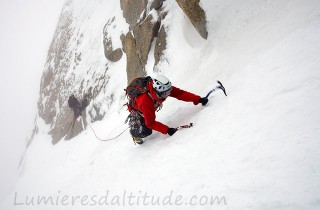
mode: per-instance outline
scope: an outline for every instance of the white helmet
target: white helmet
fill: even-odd
[[[167,77],[161,75],[157,75],[153,80],[153,88],[159,93],[168,92],[166,91],[171,91],[172,87],[171,83]]]

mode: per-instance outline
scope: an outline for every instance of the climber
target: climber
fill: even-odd
[[[154,9],[157,10],[158,10],[162,7],[163,3],[165,0],[155,0],[153,3]]]
[[[71,95],[68,100],[68,104],[71,109],[73,110],[74,114],[74,121],[80,116],[82,115],[82,111],[87,107],[89,103],[87,102],[89,102],[87,98],[88,97],[84,97],[81,101],[81,104],[74,95]]]
[[[171,97],[187,102],[193,102],[195,106],[200,103],[204,106],[208,103],[208,99],[205,97],[201,98],[200,96],[194,94],[180,89],[176,87],[171,85],[171,83],[167,77],[161,75],[157,75],[153,80],[151,77],[139,78],[135,79],[128,87],[126,90],[128,96],[130,96],[130,92],[136,92],[134,97],[129,97],[128,109],[130,113],[128,117],[129,121],[130,132],[133,139],[134,143],[140,144],[144,143],[142,138],[144,138],[152,134],[152,130],[155,130],[163,134],[167,134],[171,136],[177,131],[177,128],[168,127],[168,126],[160,122],[156,121],[156,110],[161,109],[163,103],[167,97]]]

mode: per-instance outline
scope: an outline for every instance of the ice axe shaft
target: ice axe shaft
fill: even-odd
[[[191,123],[189,124],[180,126],[175,129],[180,130],[186,128],[191,128],[193,125],[193,123]]]

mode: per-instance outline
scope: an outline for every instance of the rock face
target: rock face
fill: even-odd
[[[163,4],[163,0],[155,0],[149,5],[147,0],[136,1],[124,0],[120,0],[125,20],[130,26],[130,31],[125,35],[125,39],[123,39],[124,45],[124,50],[127,56],[127,82],[130,83],[133,79],[137,77],[146,75],[145,66],[147,63],[149,52],[154,38],[158,36],[162,18],[164,16],[160,14],[162,13],[160,10]],[[161,48],[156,47],[158,55],[160,55]],[[162,42],[165,42],[165,38],[161,37],[163,38]],[[163,32],[162,35],[166,35]]]
[[[158,34],[159,29],[160,25],[160,21],[157,17],[153,17],[153,15],[148,15],[145,19],[136,26],[133,31],[134,37],[136,41],[136,49],[139,57],[143,66],[147,64],[148,56],[151,46],[153,40]]]
[[[140,59],[139,54],[137,51],[137,47],[136,42],[131,32],[130,32],[126,34],[124,41],[124,51],[126,52],[127,60],[127,83],[129,83],[131,82],[133,78],[145,76],[145,71]]]
[[[199,33],[204,39],[207,39],[208,35],[207,29],[206,26],[206,17],[205,12],[201,7],[199,4],[200,0],[176,0],[176,1],[180,7],[182,9],[193,25]]]
[[[104,49],[105,57],[109,60],[113,62],[116,62],[120,60],[123,54],[121,48],[118,48],[114,50],[113,49],[111,37],[109,36],[108,29],[110,29],[111,24],[114,22],[115,18],[114,16],[112,19],[108,21],[108,22],[105,26],[103,30],[104,35],[103,39]]]
[[[157,65],[160,61],[161,56],[163,56],[163,52],[166,48],[166,40],[167,34],[165,29],[166,28],[162,26],[159,32],[158,37],[156,42],[154,54],[155,62],[154,66],[156,67]]]
[[[166,47],[166,38],[167,34],[165,26],[160,28],[162,20],[166,17],[167,11],[163,11],[161,10],[164,0],[154,0],[149,2],[146,0],[137,1],[127,0],[120,0],[121,9],[123,10],[123,14],[126,21],[130,26],[130,30],[123,39],[124,52],[126,52],[127,60],[127,82],[129,83],[136,77],[146,75],[145,66],[147,62],[150,49],[154,38],[157,37],[154,54],[155,60],[154,70],[161,58]],[[208,33],[206,27],[206,18],[204,10],[199,6],[199,0],[176,0],[176,1],[199,33],[204,39],[207,39]]]
[[[145,69],[152,44],[154,44],[154,71],[161,60],[166,59],[164,53],[166,48],[167,26],[162,23],[169,11],[164,9],[165,0],[120,0],[120,4],[124,18],[128,25],[127,29],[118,29],[116,22],[123,21],[110,16],[107,22],[100,21],[97,25],[96,19],[90,17],[96,15],[100,4],[105,6],[99,11],[101,15],[108,6],[108,2],[97,0],[90,0],[90,7],[85,9],[80,6],[75,6],[73,0],[67,0],[64,6],[51,44],[48,53],[40,86],[40,95],[38,103],[38,118],[43,119],[44,123],[49,125],[49,133],[52,137],[52,144],[56,143],[63,139],[68,140],[79,134],[82,130],[86,129],[87,123],[103,119],[110,106],[115,100],[115,95],[120,95],[124,92],[108,92],[109,83],[119,78],[111,78],[117,74],[109,69],[110,63],[120,61],[124,52],[126,56],[126,62],[127,84],[135,78],[147,75]],[[207,37],[205,14],[197,0],[176,0],[203,38]],[[89,100],[89,104],[78,119],[74,121],[73,126],[74,113],[68,106],[68,97],[73,94],[80,101],[84,96]],[[34,129],[33,136],[39,131],[37,124]],[[96,31],[103,31],[99,35]],[[89,26],[91,27],[82,27],[82,25]],[[118,24],[122,26],[127,24]]]
[[[129,25],[129,30],[133,30],[141,16],[146,8],[147,4],[148,4],[148,0],[120,0],[120,5],[123,12],[123,15],[126,21]],[[141,18],[144,19],[144,17]]]
[[[54,36],[53,40],[49,48],[40,86],[40,97],[38,101],[38,116],[44,120],[50,127],[49,133],[52,137],[52,143],[55,144],[63,138],[67,140],[77,135],[86,128],[88,115],[91,122],[102,119],[110,103],[114,98],[106,93],[107,86],[110,79],[107,72],[108,70],[107,60],[103,57],[92,56],[92,54],[99,55],[100,50],[103,48],[101,36],[88,36],[81,28],[80,22],[84,20],[91,21],[87,16],[79,17],[79,14],[74,14],[72,7],[72,1],[68,0],[64,5]],[[90,104],[85,111],[82,112],[82,117],[77,119],[72,127],[71,124],[73,120],[74,113],[68,106],[67,100],[72,93],[80,100],[86,95]],[[121,53],[111,51],[106,53],[114,61],[121,59],[122,50],[120,49]],[[98,103],[94,103],[94,98],[104,96]],[[36,124],[34,134],[38,130]],[[102,107],[101,101],[105,103]]]
[[[46,63],[44,72],[41,80],[40,89],[40,98],[38,102],[38,110],[39,116],[46,122],[44,123],[53,125],[50,132],[53,138],[53,143],[55,143],[66,133],[68,129],[68,125],[66,123],[62,123],[62,121],[65,121],[66,116],[59,112],[58,107],[64,107],[63,100],[63,94],[65,94],[63,90],[66,85],[66,81],[63,79],[66,74],[65,70],[71,68],[71,62],[72,58],[66,47],[70,44],[71,38],[74,32],[74,28],[71,27],[72,19],[72,14],[69,9],[65,9],[62,13],[60,19],[59,24],[55,33],[55,37],[52,42],[49,49]],[[77,62],[77,59],[81,59],[81,55],[77,55],[75,59]],[[69,7],[67,4],[65,8]]]

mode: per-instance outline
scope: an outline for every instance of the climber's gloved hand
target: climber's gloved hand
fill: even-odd
[[[168,135],[172,136],[178,129],[176,128],[169,128],[167,132],[168,134]]]
[[[198,102],[199,103],[201,103],[204,107],[208,102],[209,100],[205,97],[201,98],[200,98]]]

